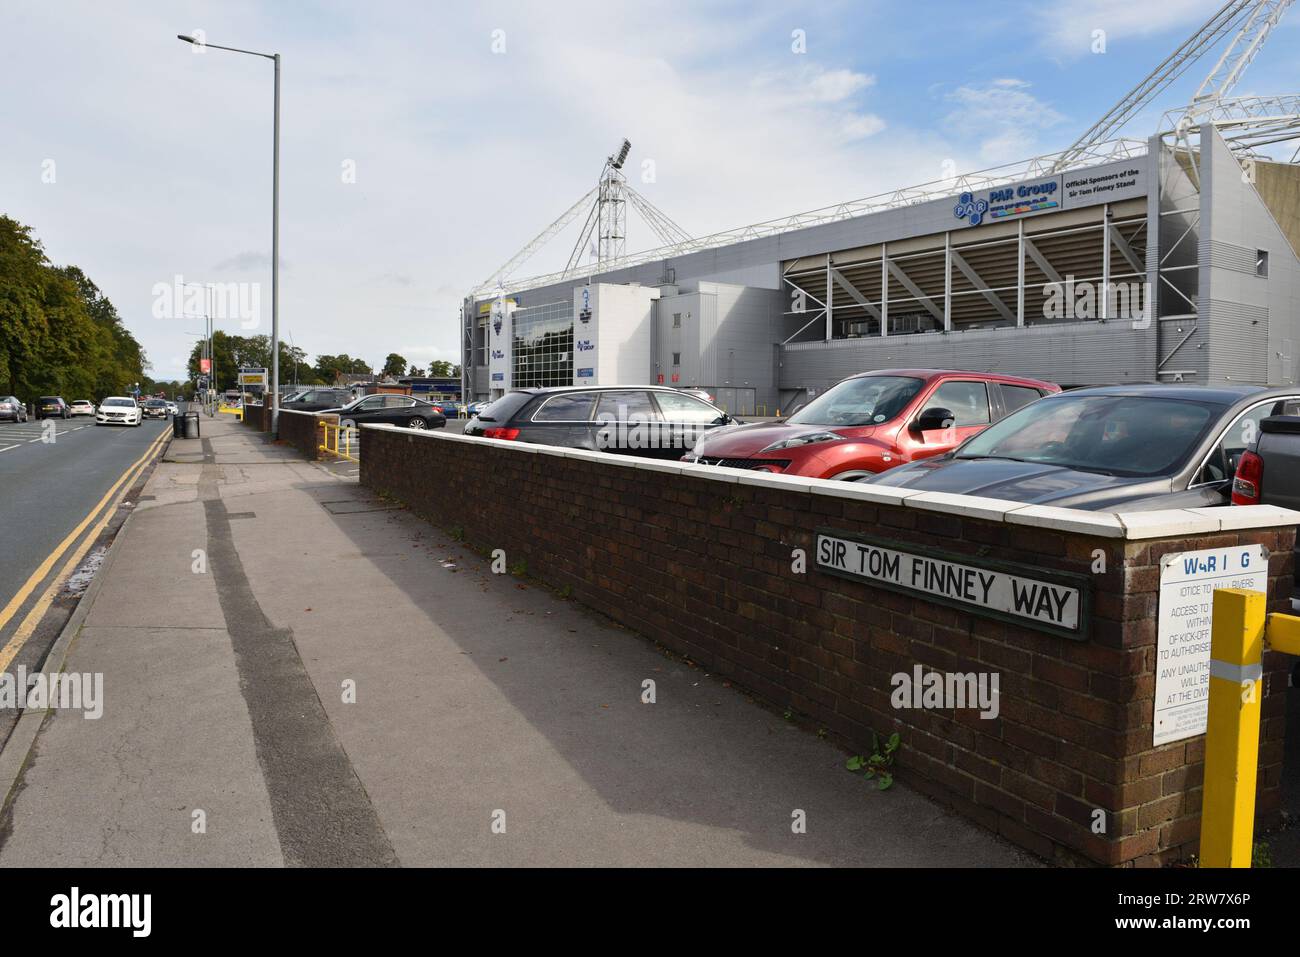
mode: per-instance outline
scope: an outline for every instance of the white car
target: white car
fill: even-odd
[[[96,409],[94,404],[88,400],[74,400],[70,405],[70,413],[73,416],[88,415],[92,416],[95,415]]]
[[[138,426],[142,425],[143,413],[133,397],[112,396],[103,399],[96,411],[96,426],[111,424]]]
[[[166,403],[169,414],[174,416],[180,414],[178,404],[172,401],[167,401]]]

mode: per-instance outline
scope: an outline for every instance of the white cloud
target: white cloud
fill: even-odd
[[[955,105],[944,122],[950,129],[979,131],[981,138],[979,149],[980,160],[987,164],[997,164],[1022,159],[1040,152],[1038,133],[1062,122],[1064,116],[1033,95],[1029,82],[1016,78],[998,78],[986,83],[963,85],[947,95],[946,99]]]
[[[874,76],[843,68],[831,70],[816,68],[806,68],[795,73],[785,73],[774,76],[775,85],[783,85],[791,90],[793,97],[820,103],[840,103],[874,85],[876,81]]]
[[[1050,51],[1067,56],[1082,56],[1091,52],[1094,41],[1094,31],[1104,31],[1107,46],[1115,42],[1163,33],[1177,27],[1188,27],[1188,36],[1194,28],[1208,19],[1222,4],[1215,0],[1161,0],[1157,3],[1134,0],[1058,0],[1035,14],[1035,21],[1049,24],[1045,42]]]

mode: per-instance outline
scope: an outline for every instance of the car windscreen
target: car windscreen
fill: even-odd
[[[137,404],[133,400],[124,398],[108,398],[103,401],[102,405],[109,407],[133,407]]]
[[[40,400],[41,402],[52,403],[56,403],[61,401],[59,397],[53,396],[42,396]]]
[[[1066,395],[1041,399],[993,425],[961,446],[955,457],[961,459],[984,458],[1007,459],[1121,476],[1146,477],[1172,473],[1187,461],[1201,439],[1223,413],[1223,406],[1208,402],[1146,396]]]
[[[830,426],[859,426],[885,423],[897,417],[922,388],[924,380],[912,377],[880,375],[859,377],[843,381],[812,401],[786,420],[794,424]]]
[[[508,393],[498,399],[478,414],[478,420],[492,422],[504,422],[509,420],[533,397],[533,393],[520,391]]]

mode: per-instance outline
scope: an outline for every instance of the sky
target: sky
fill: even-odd
[[[629,182],[689,233],[698,236],[1066,148],[1221,5],[1213,0],[985,0],[912,0],[599,3],[571,0],[526,3],[360,2],[0,0],[0,212],[32,227],[54,263],[79,265],[111,300],[148,353],[156,379],[182,378],[202,310],[170,292],[179,283],[217,283],[238,291],[219,306],[218,328],[240,335],[270,333],[272,61],[181,43],[176,34],[282,56],[280,326],[282,338],[309,353],[360,355],[377,368],[392,351],[421,366],[439,358],[457,363],[460,300],[595,185],[606,156],[630,139]],[[1300,13],[1275,31],[1235,93],[1284,93],[1300,89]],[[1155,132],[1161,111],[1184,104],[1213,63],[1205,58],[1124,133],[1143,138]],[[568,233],[524,265],[518,278],[562,268],[577,235]],[[649,229],[630,215],[628,252],[660,245]]]

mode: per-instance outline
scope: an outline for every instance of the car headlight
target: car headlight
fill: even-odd
[[[761,450],[761,452],[770,452],[785,449],[794,448],[816,443],[839,440],[844,437],[832,432],[817,432],[786,439],[772,444]]]

